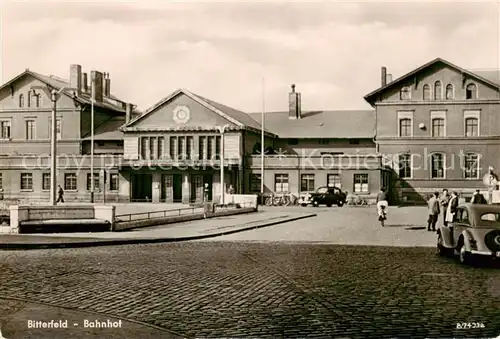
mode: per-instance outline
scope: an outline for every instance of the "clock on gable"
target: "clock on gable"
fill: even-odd
[[[190,110],[188,106],[182,105],[177,105],[173,110],[173,119],[176,123],[180,124],[188,122],[190,118]]]

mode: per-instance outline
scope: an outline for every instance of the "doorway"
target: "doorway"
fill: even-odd
[[[192,183],[191,200],[195,202],[203,202],[204,184],[203,175],[192,175]]]
[[[136,202],[152,202],[152,174],[133,174],[132,176],[131,185],[132,183],[131,201]]]
[[[172,180],[173,194],[173,202],[182,202],[182,175],[180,174],[173,174],[172,176],[173,182]]]

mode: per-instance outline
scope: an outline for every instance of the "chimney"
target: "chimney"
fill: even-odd
[[[387,82],[387,69],[386,67],[382,67],[381,70],[381,87],[382,87],[386,86]]]
[[[75,64],[74,64],[70,66],[70,87],[75,89],[76,94],[79,95],[81,94],[81,81],[82,83],[81,74],[81,65]]]
[[[82,73],[82,91],[85,93],[89,92],[88,91],[88,76],[86,72],[84,73]]]
[[[388,84],[392,82],[393,80],[392,74],[387,74],[386,83]]]
[[[104,82],[105,80],[105,96],[109,97],[110,95],[110,76],[109,71],[107,74],[106,72],[106,76]]]
[[[105,71],[103,74],[103,95],[104,97],[107,96],[107,91],[108,93],[107,86],[107,74]]]
[[[296,92],[295,91],[295,86],[293,83],[291,86],[292,91],[289,94],[289,119],[300,119],[301,117],[301,94]]]
[[[126,123],[128,124],[131,120],[132,116],[133,106],[131,103],[126,103]]]
[[[94,88],[94,95],[93,99],[98,102],[102,102],[103,98],[103,75],[101,72],[97,71],[91,71],[91,80],[93,84]]]

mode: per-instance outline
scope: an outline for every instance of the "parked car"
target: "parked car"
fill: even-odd
[[[438,254],[443,255],[451,254],[458,255],[460,262],[464,264],[473,264],[475,259],[500,258],[500,205],[474,204],[466,203],[459,206],[455,215],[455,220],[446,226],[439,226],[437,233],[437,248]]]
[[[340,207],[346,203],[347,195],[338,188],[336,187],[324,187],[319,187],[314,193],[310,193],[302,199],[299,203],[303,206],[310,204],[314,206],[325,205],[330,208],[334,204]]]

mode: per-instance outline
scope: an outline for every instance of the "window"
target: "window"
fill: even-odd
[[[212,160],[213,156],[214,156],[213,151],[215,146],[214,143],[215,140],[213,136],[208,136],[207,139],[207,158],[208,160]]]
[[[368,191],[368,174],[354,174],[354,187],[353,191],[356,193],[367,193]]]
[[[99,173],[94,173],[94,191],[99,191],[100,186],[99,179]],[[91,173],[87,173],[87,191],[90,191],[91,189]]]
[[[42,190],[50,190],[51,184],[51,179],[50,173],[43,173],[42,176]]]
[[[189,136],[187,137],[186,146],[186,153],[187,159],[191,159],[193,158],[194,142],[194,138],[193,136]],[[218,138],[220,139],[220,137]],[[218,141],[220,142],[220,140]]]
[[[220,158],[221,154],[221,150],[222,152],[221,145],[221,136],[216,136],[215,142],[216,154],[220,155],[219,156]]]
[[[170,155],[171,159],[176,160],[178,159],[178,150],[177,146],[178,138],[176,137],[170,137]]]
[[[149,155],[149,138],[145,137],[141,138],[141,155],[142,159],[150,159]]]
[[[319,144],[326,145],[328,145],[330,141],[329,139],[319,139]]]
[[[253,193],[260,192],[261,190],[261,174],[252,174],[251,177],[251,192]]]
[[[445,172],[444,163],[445,159],[444,158],[444,154],[440,153],[435,153],[431,155],[431,178],[437,179],[441,179],[445,178]]]
[[[119,174],[117,173],[110,173],[110,190],[113,191],[118,191],[119,187]]]
[[[465,121],[465,136],[470,137],[474,136],[478,136],[478,119],[476,118],[466,118]]]
[[[26,140],[31,140],[35,139],[35,120],[26,120],[25,123],[25,130]]]
[[[349,144],[353,144],[356,145],[360,143],[360,140],[358,139],[350,139],[349,142]]]
[[[0,191],[4,190],[3,189],[3,186],[2,173],[0,173]]]
[[[22,107],[20,108],[24,107],[24,96],[25,95],[21,94],[19,96],[19,107]]]
[[[292,139],[288,139],[287,141],[288,145],[297,145],[298,143],[298,139],[294,139],[296,138]]]
[[[423,100],[430,100],[431,98],[431,89],[429,85],[427,84],[426,83],[423,87]]]
[[[57,118],[56,121],[56,140],[61,140],[62,133],[61,132],[61,119]],[[49,118],[49,140],[51,137],[52,129],[52,125],[51,118]]]
[[[466,88],[466,99],[477,99],[477,88],[475,84],[468,84]]]
[[[159,159],[163,159],[165,154],[164,144],[165,142],[165,138],[163,137],[159,137],[158,140],[158,157]]]
[[[314,192],[314,174],[302,174],[301,177],[301,192]]]
[[[0,121],[0,139],[10,139],[11,137],[11,121],[9,120],[2,120],[4,121]]]
[[[77,175],[74,173],[65,173],[64,178],[64,188],[65,190],[76,191],[77,189]]]
[[[440,81],[436,81],[434,85],[434,99],[437,100],[441,100],[442,98],[442,86]]]
[[[21,173],[21,190],[32,190],[33,188],[33,178],[32,173]]]
[[[403,118],[399,120],[399,136],[402,137],[407,137],[412,136],[412,122],[410,118]]]
[[[408,87],[403,87],[400,91],[400,100],[409,100],[411,99],[411,95],[410,88]]]
[[[465,179],[478,179],[479,177],[479,155],[475,153],[466,153],[464,157],[464,175]]]
[[[158,139],[155,137],[151,137],[149,141],[149,158],[154,160],[158,158],[158,144],[157,146]]]
[[[442,118],[433,118],[432,121],[432,136],[435,137],[440,137],[445,136],[445,120]]]
[[[412,158],[411,154],[400,154],[398,157],[399,167],[399,169],[398,173],[400,178],[411,178],[412,176]]]
[[[327,174],[327,186],[330,187],[334,187],[341,188],[341,184],[340,175],[338,174]]]
[[[205,136],[200,136],[199,139],[199,158],[200,160],[204,160],[207,159],[207,137]]]
[[[454,89],[452,84],[448,84],[446,87],[446,98],[447,100],[455,98],[454,97]]]
[[[277,193],[284,192],[288,192],[289,190],[289,179],[288,174],[275,174],[275,192],[279,192]]]
[[[36,107],[41,107],[42,98],[40,93],[36,95],[35,96],[35,101]]]

